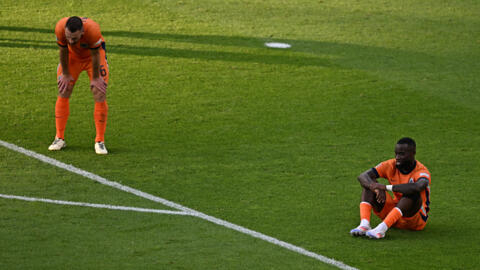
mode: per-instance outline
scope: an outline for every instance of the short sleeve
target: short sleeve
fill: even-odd
[[[59,46],[63,47],[67,47],[67,42],[65,34],[65,29],[66,21],[69,19],[67,18],[62,18],[62,19],[58,21],[56,25],[55,30],[56,41]]]
[[[392,164],[391,160],[387,160],[387,161],[382,162],[373,168],[374,169],[375,169],[379,177],[388,179],[388,176],[389,174],[392,170]]]
[[[97,23],[93,21],[89,21],[87,26],[85,30],[85,34],[88,45],[90,49],[95,49],[100,47],[103,40],[101,34],[100,27]]]
[[[428,170],[422,170],[418,172],[416,172],[414,179],[415,183],[416,182],[420,179],[423,178],[428,180],[430,184],[431,180],[431,176]]]

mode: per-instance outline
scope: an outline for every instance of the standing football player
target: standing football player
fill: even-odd
[[[395,147],[395,158],[383,162],[358,176],[358,180],[363,189],[362,191],[360,207],[360,225],[349,232],[354,236],[367,236],[374,239],[379,239],[384,237],[387,230],[392,226],[399,229],[422,230],[425,226],[427,222],[430,202],[430,194],[431,176],[429,170],[421,163],[415,159],[416,149],[416,144],[413,139],[406,137],[399,140]],[[373,229],[370,226],[370,217],[372,208],[374,212],[382,221],[378,226]],[[389,185],[384,185],[377,182],[377,178],[384,178],[388,180]],[[393,198],[386,191],[393,191]]]
[[[101,34],[99,24],[88,18],[81,18],[75,16],[62,18],[56,25],[55,30],[56,40],[59,47],[59,64],[57,68],[58,95],[55,107],[56,129],[56,135],[53,142],[47,149],[53,151],[62,149],[66,146],[64,133],[69,115],[69,99],[80,73],[86,70],[90,79],[90,87],[95,102],[94,111],[94,119],[96,130],[96,135],[94,149],[97,154],[107,154],[108,152],[105,146],[104,137],[107,122],[108,106],[106,100],[106,92],[109,76],[109,72],[106,55],[106,49],[105,42]]]

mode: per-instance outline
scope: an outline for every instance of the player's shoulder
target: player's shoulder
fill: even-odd
[[[66,23],[69,18],[70,17],[63,17],[65,18],[61,18],[56,24],[55,28],[55,32],[64,31],[66,24]]]
[[[101,33],[99,24],[93,20],[89,18],[82,18],[84,30],[84,35],[86,40],[90,43],[96,43],[103,38]]]
[[[100,27],[99,24],[92,19],[86,17],[82,17],[83,26],[85,31],[100,31]]]
[[[417,160],[416,163],[416,169],[419,170],[427,170],[428,172],[428,169],[424,164]]]
[[[420,177],[424,177],[428,179],[432,178],[431,177],[430,171],[428,169],[424,164],[417,160],[416,162],[417,162],[416,166],[415,171],[419,176]]]
[[[387,175],[392,173],[395,169],[395,159],[390,159],[379,163],[378,165],[373,168],[376,172],[377,176],[384,177]]]
[[[376,167],[385,166],[391,168],[395,168],[395,164],[396,160],[394,159],[388,159],[390,160],[386,160],[378,164]]]
[[[65,35],[65,31],[66,23],[68,19],[68,17],[64,17],[58,21],[55,27],[55,32],[56,40],[59,45],[63,47],[67,46],[66,41]]]

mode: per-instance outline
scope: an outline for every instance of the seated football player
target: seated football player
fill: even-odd
[[[395,150],[395,158],[382,162],[375,167],[364,172],[358,176],[358,180],[362,188],[362,192],[360,206],[360,225],[350,231],[350,234],[354,236],[367,236],[374,239],[384,238],[387,230],[391,227],[402,229],[415,230],[423,230],[427,222],[430,202],[430,194],[431,176],[429,170],[421,163],[415,159],[416,149],[416,144],[413,139],[406,137],[401,139],[396,143]],[[383,221],[372,230],[370,223],[371,210]],[[377,182],[378,178],[388,179],[389,185],[384,185]],[[388,193],[385,191],[393,191],[393,197]]]

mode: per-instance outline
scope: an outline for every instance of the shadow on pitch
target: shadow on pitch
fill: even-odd
[[[130,55],[149,56],[158,56],[174,58],[199,59],[205,60],[235,62],[246,62],[281,65],[308,66],[320,66],[324,67],[339,66],[352,69],[383,71],[389,70],[402,71],[424,70],[434,68],[431,64],[446,60],[423,53],[379,47],[340,43],[305,40],[277,39],[270,37],[263,38],[220,35],[196,35],[161,33],[153,33],[129,31],[102,31],[103,35],[107,38],[107,48],[109,53]],[[116,44],[108,43],[108,36],[150,40],[159,40],[217,46],[228,46],[264,49],[264,54],[228,52],[224,52],[212,50],[196,50]],[[0,47],[27,48],[56,49],[54,42],[24,39],[12,39],[0,38]],[[27,33],[44,33],[53,35],[54,29],[33,28],[13,26],[0,26],[0,30]],[[264,47],[264,42],[277,41],[292,44],[292,48],[284,51],[284,54],[278,54],[279,50]],[[302,55],[295,55],[288,52],[302,52]],[[272,54],[273,50],[277,54]]]
[[[226,52],[211,50],[196,50],[141,46],[137,46],[113,44],[107,42],[107,47],[108,53],[145,56],[159,56],[173,58],[179,58],[209,60],[216,61],[256,63],[282,65],[309,66],[332,66],[332,63],[323,58],[312,56],[298,56],[290,54],[279,55],[266,53],[261,54]],[[117,36],[135,38],[142,38],[160,40],[171,40],[203,44],[230,45],[264,48],[263,45],[258,39],[221,36],[193,36],[183,35],[153,34],[137,32],[113,31],[106,31],[102,34],[108,38],[108,36]],[[19,38],[0,38],[0,47],[19,48],[48,49],[58,49],[54,41],[49,42],[42,40],[25,39]],[[4,30],[28,33],[32,32],[53,34],[53,30],[34,28],[18,27],[0,26],[0,30]]]

